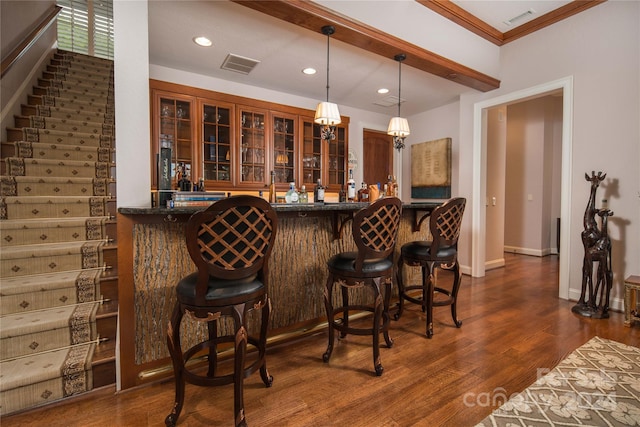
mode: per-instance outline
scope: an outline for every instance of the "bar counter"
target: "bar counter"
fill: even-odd
[[[166,330],[175,301],[175,286],[179,279],[195,270],[184,241],[184,224],[193,213],[206,207],[152,208],[136,208],[120,207],[118,211],[118,250],[121,384],[124,389],[173,375],[166,343]],[[335,253],[355,249],[351,235],[351,217],[367,203],[334,203],[318,204],[303,204],[273,204],[278,214],[278,226],[275,243],[269,262],[269,293],[272,303],[269,335],[272,340],[300,335],[321,325],[326,318],[323,297],[323,290],[327,277],[326,262]],[[428,220],[422,228],[422,223],[439,203],[428,202],[404,204],[396,252],[403,243],[428,237]],[[204,336],[207,326],[193,322],[192,327],[185,327],[182,339],[185,346]],[[419,268],[410,268],[404,271],[409,281],[418,279]],[[250,328],[256,321],[249,319]],[[394,298],[398,294],[394,286]]]

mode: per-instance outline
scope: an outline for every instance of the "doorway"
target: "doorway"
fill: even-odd
[[[560,215],[562,225],[560,233],[559,288],[558,294],[561,299],[569,299],[569,276],[572,248],[570,236],[571,182],[573,109],[573,77],[569,76],[561,79],[530,88],[508,94],[474,104],[473,121],[473,147],[472,222],[472,252],[471,273],[473,277],[483,277],[485,273],[486,213],[485,205],[487,194],[486,190],[487,148],[486,140],[487,132],[487,113],[489,108],[532,98],[559,90],[561,90],[563,95],[562,110],[563,121],[562,126],[561,194]]]
[[[381,131],[363,129],[363,181],[368,185],[377,183],[386,184],[389,175],[395,175],[393,165],[393,144],[392,137]]]

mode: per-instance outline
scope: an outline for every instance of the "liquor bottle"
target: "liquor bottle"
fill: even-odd
[[[304,184],[301,186],[301,190],[299,194],[299,203],[308,203],[308,194],[306,190],[306,186]]]
[[[299,203],[299,197],[298,193],[295,188],[295,183],[291,182],[288,190],[285,195],[285,202],[288,203]]]
[[[355,185],[355,181],[353,178],[353,171],[351,168],[349,171],[349,178],[347,182],[347,200],[350,202],[355,202],[357,194]]]
[[[314,202],[317,203],[324,203],[325,195],[325,190],[321,183],[320,178],[319,180],[318,178],[316,187],[314,190]]]
[[[394,190],[393,177],[390,173],[390,175],[388,175],[388,180],[386,186],[385,195],[388,196],[394,196]]]
[[[344,184],[341,184],[341,187],[339,193],[339,202],[342,203],[346,202],[346,193],[344,188]]]
[[[276,203],[277,197],[276,197],[275,176],[275,171],[272,170],[270,174],[271,178],[269,188],[269,203]]]
[[[362,181],[361,188],[358,192],[358,200],[361,202],[369,203],[369,190],[366,183]]]

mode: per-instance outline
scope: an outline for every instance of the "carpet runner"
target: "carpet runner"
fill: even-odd
[[[610,340],[594,337],[569,355],[556,367],[521,393],[514,396],[475,427],[512,426],[640,426],[640,348],[630,346]]]
[[[115,226],[108,206],[115,202],[110,193],[114,187],[114,165],[113,62],[88,56],[57,51],[22,109],[22,115],[15,118],[15,128],[7,128],[7,140],[2,143],[3,170],[0,184],[0,416],[42,405],[91,390],[94,382],[92,362],[96,347],[101,340],[97,319],[102,302],[101,281],[105,271],[104,247],[111,241]]]

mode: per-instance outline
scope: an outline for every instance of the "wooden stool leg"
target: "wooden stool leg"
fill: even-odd
[[[390,320],[389,308],[390,304],[392,289],[392,277],[385,278],[385,287],[384,302],[382,316],[382,320],[383,334],[388,348],[391,348],[393,345],[393,340],[390,336],[389,332]]]
[[[398,309],[394,316],[394,320],[399,320],[402,314],[404,305],[404,291],[403,272],[403,268],[404,260],[402,254],[398,257],[396,272],[396,278],[398,289],[399,302],[398,303]]]
[[[381,363],[380,355],[379,342],[380,328],[382,319],[383,307],[383,299],[380,290],[381,277],[373,278],[372,286],[374,293],[374,315],[372,333],[373,358],[375,371],[377,376],[381,376],[384,370],[384,369]]]
[[[183,375],[184,365],[184,361],[181,348],[180,335],[180,326],[183,313],[179,303],[176,302],[168,328],[167,337],[167,343],[171,358],[174,370],[175,384],[175,394],[174,405],[170,414],[165,419],[165,425],[171,427],[175,426],[182,409],[184,401],[185,381]]]
[[[423,271],[423,308],[426,314],[426,334],[427,338],[432,338],[433,334],[433,307],[434,289],[435,285],[434,283],[433,268],[433,263],[430,263],[428,271]]]
[[[271,387],[273,383],[273,377],[269,373],[267,369],[266,362],[266,353],[267,331],[268,326],[270,317],[271,309],[271,299],[267,296],[265,298],[266,302],[262,309],[261,330],[260,334],[259,349],[259,357],[263,360],[262,364],[260,368],[260,374],[263,381],[266,387]]]
[[[451,306],[451,310],[452,318],[456,327],[460,328],[462,325],[462,321],[458,320],[457,315],[457,296],[461,283],[462,275],[461,275],[458,261],[456,260],[453,267],[454,277],[454,282],[451,293],[452,302]]]
[[[235,343],[234,366],[234,403],[235,423],[236,427],[243,427],[247,426],[244,410],[243,387],[245,358],[248,338],[245,326],[245,304],[239,304],[234,307],[233,313],[235,328]]]
[[[334,282],[333,284],[333,277],[330,273],[326,285],[324,295],[324,299],[327,318],[328,328],[328,345],[326,350],[323,356],[323,360],[326,364],[328,362],[331,356],[333,350],[335,329],[334,328],[334,321],[332,299]]]

